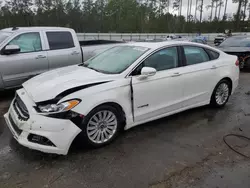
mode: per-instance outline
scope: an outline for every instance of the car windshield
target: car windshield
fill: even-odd
[[[124,71],[142,55],[149,49],[144,47],[132,46],[118,46],[107,50],[92,58],[85,62],[84,65],[85,66],[96,71],[108,74],[118,74]]]
[[[11,35],[11,33],[0,31],[0,43],[2,43],[5,39]]]
[[[231,37],[233,38],[229,38],[225,40],[225,41],[220,44],[220,46],[225,47],[250,47],[250,38],[242,37]]]

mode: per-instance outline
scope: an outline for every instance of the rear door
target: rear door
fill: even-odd
[[[37,75],[42,73],[48,70],[48,65],[47,52],[43,51],[44,47],[42,36],[40,32],[28,32],[19,34],[12,39],[8,44],[18,45],[21,51],[17,54],[5,55],[0,55],[0,72],[2,75],[3,82],[5,87],[8,88],[18,86],[30,78]]]
[[[75,41],[70,31],[46,31],[45,34],[48,40],[48,50],[49,70],[53,69],[66,66],[77,64],[81,63],[82,59],[81,54],[81,49],[78,42],[79,41]]]
[[[195,46],[183,46],[183,54],[185,58],[186,66],[183,73],[183,80],[184,98],[183,107],[190,107],[209,102],[210,100],[211,94],[218,80],[217,70],[218,66],[218,63],[216,59],[212,60],[209,53],[205,49],[201,47]]]

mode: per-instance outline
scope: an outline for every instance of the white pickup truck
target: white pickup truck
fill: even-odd
[[[114,41],[101,41],[101,45],[96,41],[78,41],[77,35],[73,29],[57,27],[25,27],[20,28],[9,28],[0,30],[0,90],[7,89],[20,86],[24,82],[32,77],[52,69],[81,63],[100,52],[119,43]]]

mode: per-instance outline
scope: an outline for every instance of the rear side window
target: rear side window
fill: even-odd
[[[71,33],[66,31],[67,32],[46,32],[47,37],[48,39],[50,50],[65,49],[74,47],[74,42]]]
[[[210,59],[207,53],[204,49],[200,47],[190,46],[183,46],[184,50],[184,53],[186,57],[187,65],[192,65],[201,63],[209,61]]]
[[[206,49],[206,50],[209,55],[211,60],[214,60],[219,58],[219,53],[209,49]]]

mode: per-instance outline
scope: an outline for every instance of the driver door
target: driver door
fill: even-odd
[[[48,63],[47,52],[42,50],[41,36],[39,32],[32,32],[28,33],[23,33],[18,35],[7,44],[14,45],[18,45],[20,48],[20,52],[18,53],[7,55],[0,55],[0,71],[5,87],[8,88],[19,86],[24,82],[32,77],[44,72],[48,70]]]
[[[146,120],[156,119],[156,118],[164,116],[172,112],[176,111],[182,107],[183,97],[183,88],[181,82],[182,77],[181,75],[184,67],[180,67],[180,59],[178,53],[178,47],[167,47],[169,48],[162,49],[158,51],[149,57],[142,63],[136,68],[132,74],[132,82],[134,101],[134,114],[135,122],[142,122]],[[156,74],[143,79],[140,76],[140,72],[143,67],[151,67],[157,70]]]

